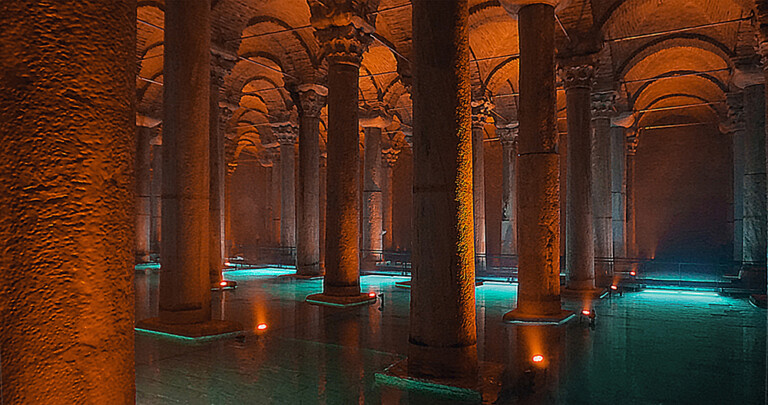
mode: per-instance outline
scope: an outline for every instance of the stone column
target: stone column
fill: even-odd
[[[559,201],[559,156],[556,150],[557,136],[555,116],[555,84],[554,41],[555,27],[554,2],[517,5],[511,8],[504,2],[505,6],[517,17],[520,42],[520,92],[518,118],[519,122],[517,175],[518,206],[517,211],[518,224],[519,280],[517,308],[503,316],[506,322],[529,321],[547,321],[558,322],[571,314],[561,309],[559,276],[560,272]]]
[[[320,200],[319,204],[320,220],[320,263],[323,274],[325,272],[325,246],[326,224],[326,215],[327,199],[326,195],[327,185],[327,155],[321,152],[319,166],[320,177],[319,181],[320,189]]]
[[[310,5],[311,21],[328,63],[327,85],[328,91],[327,186],[325,274],[322,293],[308,296],[307,302],[323,305],[355,305],[376,301],[360,291],[359,243],[360,227],[360,168],[358,118],[358,87],[359,71],[363,53],[372,39],[366,34],[374,31],[372,22],[365,19],[372,17],[369,8],[376,4],[365,2],[332,3],[330,8],[326,3],[311,1]]]
[[[486,253],[486,234],[485,211],[484,152],[485,126],[493,106],[488,100],[472,101],[472,147],[473,169],[473,204],[474,222],[475,252],[476,256],[483,255]],[[483,267],[484,260],[476,257],[476,264]]]
[[[475,316],[473,202],[472,128],[468,31],[468,0],[440,2],[420,0],[413,2],[413,126],[413,224],[412,279],[408,358],[408,371],[412,376],[463,379],[475,385],[478,365]]]
[[[615,111],[615,100],[617,96],[615,92],[592,93],[592,146],[591,150],[592,158],[592,197],[594,236],[594,255],[597,260],[595,267],[596,283],[604,287],[610,285],[611,281],[612,263],[614,255],[612,227],[612,192],[611,149],[611,117]]]
[[[503,191],[502,200],[502,254],[513,255],[517,255],[517,221],[516,217],[517,211],[516,173],[516,169],[518,150],[518,123],[511,126],[497,128],[497,132],[501,141],[502,147],[502,193]]]
[[[744,196],[743,229],[744,234],[743,255],[744,270],[748,270],[756,277],[761,277],[764,286],[766,267],[766,232],[768,227],[766,212],[766,144],[765,140],[766,106],[764,84],[752,84],[744,88],[744,119],[745,123],[744,152]]]
[[[636,236],[636,213],[635,202],[636,174],[635,159],[638,143],[637,130],[633,128],[626,132],[626,209],[626,248],[628,257],[634,259],[638,257],[638,250]]]
[[[744,168],[745,146],[744,101],[744,94],[740,91],[727,93],[728,116],[727,131],[731,136],[733,148],[733,227],[734,261],[741,263],[744,256],[743,242],[744,242],[743,222],[744,206]]]
[[[393,179],[394,168],[401,150],[390,147],[382,151],[383,173],[381,185],[383,205],[382,208],[382,218],[383,237],[382,246],[385,251],[394,249],[393,242],[393,208],[394,204]]]
[[[151,161],[150,144],[152,133],[152,129],[144,126],[136,126],[136,154],[135,158],[136,196],[137,213],[136,218],[136,234],[135,261],[138,263],[145,263],[150,261],[151,206]]]
[[[150,239],[150,248],[153,261],[158,261],[161,241],[162,203],[162,143],[161,136],[154,136],[151,147],[151,200],[150,204],[151,212]]]
[[[0,39],[4,52],[0,60],[0,154],[0,238],[3,252],[0,256],[0,363],[1,401],[5,404],[135,404],[133,274],[136,195],[134,185],[136,0],[116,0],[108,2],[47,2],[5,1],[0,8]]]
[[[295,195],[296,190],[295,183],[295,144],[297,137],[296,126],[289,122],[283,122],[281,123],[271,124],[276,140],[279,144],[280,156],[280,192],[281,198],[280,211],[281,215],[280,224],[280,244],[282,248],[294,248],[296,245],[296,204]]]
[[[238,326],[222,321],[211,321],[209,258],[209,224],[210,168],[209,164],[210,122],[210,1],[190,2],[182,0],[171,0],[165,2],[165,38],[163,120],[163,177],[162,270],[160,274],[160,286],[159,317],[141,321],[137,327],[188,336],[199,336],[234,330]]]
[[[270,177],[270,211],[272,218],[272,235],[271,240],[273,245],[277,247],[281,245],[280,233],[281,233],[281,204],[282,199],[281,194],[280,152],[280,147],[278,146],[266,150],[272,163]]]
[[[211,285],[217,287],[222,279],[222,271],[224,262],[225,216],[225,184],[226,168],[224,139],[226,131],[226,126],[232,115],[232,111],[225,107],[220,107],[220,91],[224,84],[224,78],[231,70],[235,63],[220,54],[212,52],[210,95],[209,126],[209,171],[210,175],[209,192],[210,199],[209,208],[209,271]]]
[[[626,258],[626,212],[626,137],[624,133],[624,128],[620,126],[613,126],[610,131],[611,139],[611,180],[612,214],[613,256],[622,258]]]
[[[327,90],[324,86],[306,84],[298,87],[297,104],[299,116],[299,162],[297,220],[297,276],[319,276],[323,271],[320,260],[320,167],[319,130],[320,112],[326,101]]]
[[[591,92],[594,80],[594,66],[590,60],[581,64],[562,66],[559,72],[564,83],[566,94],[568,137],[567,171],[566,222],[566,267],[568,275],[567,289],[574,291],[590,291],[595,290],[593,209],[592,204],[592,136],[590,102]]]
[[[360,119],[360,124],[365,132],[364,140],[363,185],[363,212],[362,219],[363,265],[365,270],[373,270],[378,257],[378,253],[383,249],[382,233],[383,229],[383,208],[382,179],[383,175],[382,154],[382,133],[390,121],[380,106],[374,110],[367,113],[368,116]]]

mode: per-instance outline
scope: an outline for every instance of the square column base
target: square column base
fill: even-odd
[[[321,293],[309,295],[305,298],[305,302],[313,305],[317,305],[344,308],[372,304],[377,301],[377,296],[372,297],[367,294],[361,294],[353,296],[332,296]]]
[[[594,300],[603,298],[608,295],[608,290],[603,288],[598,288],[586,290],[577,290],[565,288],[561,290],[561,297],[572,299],[585,299]]]
[[[201,342],[239,336],[243,334],[243,328],[240,323],[232,321],[220,320],[211,320],[206,322],[190,324],[170,324],[161,322],[159,318],[155,317],[139,321],[135,328],[136,332],[152,335],[156,335],[162,337],[179,339],[184,341]]]
[[[503,317],[503,321],[506,323],[517,324],[540,325],[561,325],[571,320],[575,317],[575,313],[573,311],[561,310],[560,314],[544,316],[522,314],[516,309],[506,313]]]
[[[389,386],[396,389],[418,391],[456,400],[477,403],[493,403],[497,400],[502,387],[502,375],[505,367],[500,364],[485,362],[480,362],[477,379],[468,380],[456,379],[422,378],[408,375],[407,359],[403,359],[387,367],[383,372],[375,373],[375,381],[377,385]]]

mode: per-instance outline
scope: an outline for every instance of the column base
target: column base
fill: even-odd
[[[201,342],[239,336],[243,334],[243,328],[241,324],[233,321],[219,320],[212,320],[205,322],[189,324],[170,324],[161,322],[159,318],[149,318],[138,322],[135,328],[137,332],[169,338],[173,338],[185,341]]]
[[[517,308],[503,315],[503,321],[506,323],[517,324],[540,325],[560,325],[572,320],[575,316],[574,312],[566,310],[561,310],[559,314],[549,315],[533,315],[520,313]]]
[[[324,278],[324,274],[304,274],[292,273],[290,274],[286,274],[278,276],[280,278],[288,278],[300,280],[313,280],[320,279]]]
[[[375,373],[375,384],[402,390],[418,391],[456,400],[477,403],[493,403],[497,400],[502,387],[502,376],[505,367],[500,364],[485,362],[479,362],[478,378],[464,379],[448,379],[417,377],[408,375],[408,359],[403,359],[387,367],[383,372]]]
[[[603,298],[608,295],[608,290],[603,288],[588,289],[584,290],[564,288],[565,289],[561,289],[561,297],[572,299],[583,299],[594,300]]]
[[[305,298],[305,302],[310,303],[308,304],[343,308],[372,304],[377,301],[377,297],[375,295],[372,297],[368,294],[361,293],[353,296],[333,296],[322,293],[309,295]]]

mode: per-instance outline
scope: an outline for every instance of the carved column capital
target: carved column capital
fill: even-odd
[[[726,101],[728,108],[727,116],[728,116],[729,125],[731,132],[739,131],[743,131],[745,128],[744,105],[744,99],[743,92],[739,91],[737,92],[729,92],[726,96]]]
[[[596,69],[593,63],[585,63],[581,64],[576,64],[572,65],[568,64],[561,64],[558,69],[558,75],[562,81],[566,90],[577,88],[581,88],[592,89],[595,81],[595,73]]]
[[[618,95],[614,90],[609,92],[593,93],[591,96],[591,109],[593,118],[609,118],[615,114],[616,110],[616,100]]]
[[[627,129],[626,138],[626,154],[630,156],[634,156],[636,155],[638,143],[639,139],[637,135],[637,131],[634,129]]]
[[[224,137],[224,151],[226,166],[226,175],[229,176],[233,174],[237,166],[237,162],[235,161],[235,157],[237,146],[237,144],[234,139],[231,139],[227,137]]]
[[[292,145],[296,142],[297,136],[297,126],[290,122],[284,122],[280,123],[271,123],[272,131],[276,141],[281,145]]]
[[[368,103],[362,106],[359,116],[359,122],[361,127],[365,128],[369,128],[373,127],[382,129],[388,127],[392,122],[392,120],[385,103],[381,102],[374,102],[372,103]]]
[[[497,127],[496,131],[502,144],[502,146],[507,147],[512,147],[516,145],[518,140],[519,129],[519,125],[516,123],[502,127]]]
[[[310,23],[316,29],[315,34],[323,49],[323,53],[330,63],[335,63],[359,65],[363,54],[372,40],[370,34],[374,32],[375,21],[379,0],[308,0],[311,15]]]
[[[298,87],[296,104],[299,115],[304,116],[319,118],[322,109],[326,102],[328,91],[326,87],[315,84],[303,84]]]
[[[382,157],[384,161],[390,169],[394,166],[398,159],[399,155],[401,151],[400,149],[392,148],[382,149]]]
[[[478,100],[474,100],[471,102],[472,116],[472,127],[476,129],[481,129],[488,121],[492,114],[492,110],[496,107],[489,98],[483,98]]]

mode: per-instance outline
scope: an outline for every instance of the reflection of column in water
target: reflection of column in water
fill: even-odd
[[[323,371],[326,377],[318,382],[318,397],[321,403],[330,404],[357,403],[364,403],[364,373],[360,348],[360,341],[359,320],[350,314],[339,316],[338,310],[320,306],[324,336],[325,343],[322,356],[323,361],[318,364],[318,372]],[[356,389],[356,394],[351,392]]]
[[[565,328],[554,326],[541,326],[528,325],[524,326],[516,326],[516,332],[514,336],[513,360],[509,363],[510,379],[507,383],[513,390],[519,404],[536,404],[555,403],[557,394],[559,390],[559,380],[561,357],[561,335]]]

